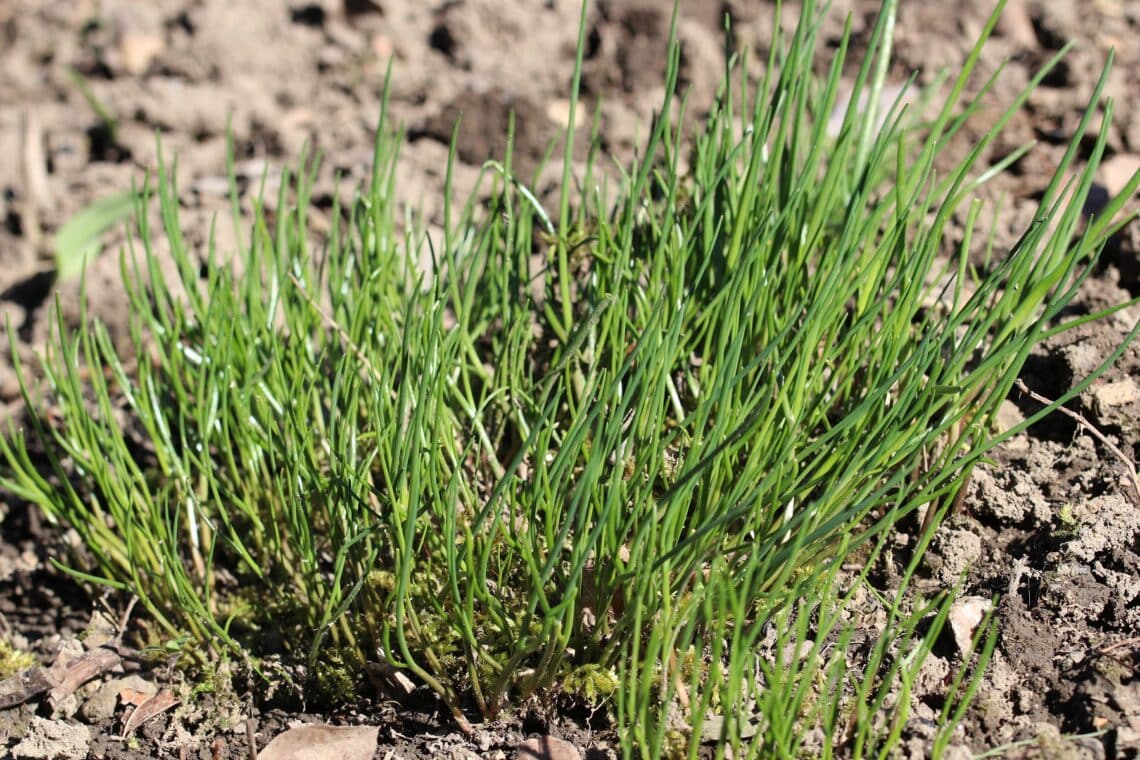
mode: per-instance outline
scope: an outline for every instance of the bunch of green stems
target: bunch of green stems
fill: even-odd
[[[370,672],[402,670],[443,698],[460,724],[574,683],[608,705],[628,756],[694,755],[705,740],[738,757],[796,756],[810,726],[822,729],[825,754],[875,752],[896,745],[908,711],[905,696],[946,617],[954,593],[918,600],[909,587],[935,519],[901,569],[901,588],[879,598],[888,623],[864,660],[853,660],[851,602],[903,522],[923,507],[943,515],[976,463],[1017,429],[995,432],[992,421],[1035,343],[1102,314],[1060,319],[1120,219],[1135,179],[1096,219],[1080,217],[1110,125],[1111,104],[1083,169],[1074,142],[1041,200],[1039,218],[1007,252],[979,233],[977,189],[1029,146],[979,172],[976,162],[1055,61],[1050,62],[950,174],[937,176],[934,159],[975,114],[999,73],[962,100],[1000,6],[932,117],[920,120],[904,102],[882,103],[896,4],[886,2],[855,78],[838,136],[828,134],[850,43],[850,23],[823,78],[813,74],[819,18],[809,1],[793,35],[775,39],[758,82],[731,58],[714,107],[696,134],[686,134],[677,89],[680,46],[669,46],[665,98],[637,160],[607,175],[593,150],[582,162],[567,139],[559,208],[549,213],[506,157],[484,167],[490,201],[452,201],[449,163],[442,236],[430,240],[420,219],[397,212],[393,183],[400,139],[382,113],[371,180],[319,240],[309,228],[314,160],[283,181],[273,214],[259,209],[248,225],[233,202],[240,250],[193,254],[181,233],[174,172],[160,165],[155,187],[144,191],[121,275],[131,300],[133,360],[122,359],[98,320],[58,331],[42,363],[47,396],[25,384],[30,420],[0,442],[5,487],[80,534],[87,559],[64,562],[76,576],[138,596],[156,639],[179,642],[193,660],[239,652],[256,669],[282,649],[319,675],[335,661],[350,691]],[[942,744],[970,698],[994,640],[982,626],[976,662],[947,691]],[[176,275],[163,275],[155,242],[164,235]],[[1076,136],[1095,118],[1107,70]],[[576,114],[581,42],[569,113]],[[962,222],[961,242],[949,244],[952,219]],[[416,265],[427,246],[434,256],[430,272]],[[147,221],[156,198],[162,230]]]

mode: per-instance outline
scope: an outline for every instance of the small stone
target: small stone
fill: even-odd
[[[549,735],[541,737],[528,739],[517,746],[516,760],[581,760],[581,753],[573,744],[561,739]]]
[[[1140,169],[1140,155],[1121,153],[1113,156],[1103,161],[1099,168],[1099,177],[1109,195],[1114,197],[1120,193],[1131,179]]]
[[[317,760],[321,758],[335,757],[341,760],[365,760],[372,757],[375,752],[379,728],[375,726],[332,726],[320,724],[295,726],[275,736],[257,756],[263,760]]]
[[[551,122],[565,129],[569,125],[570,109],[570,100],[562,98],[549,100],[545,109],[547,117]],[[575,120],[574,127],[576,131],[580,129],[589,122],[584,103],[578,102],[575,111]]]
[[[954,602],[949,613],[948,618],[956,645],[964,657],[970,653],[973,636],[987,613],[992,609],[992,601],[987,598],[975,596],[969,596],[960,598]]]
[[[166,49],[165,41],[161,33],[151,32],[125,33],[119,41],[119,53],[124,70],[131,75],[137,76],[144,73],[152,61]]]
[[[135,674],[123,678],[115,679],[103,683],[83,705],[80,709],[80,715],[88,722],[94,724],[110,718],[114,715],[121,692],[125,689],[131,689],[137,692],[152,695],[157,692],[157,686]]]
[[[392,58],[396,53],[396,47],[391,37],[383,34],[377,34],[372,37],[370,41],[370,47],[373,53],[380,59],[385,60]]]

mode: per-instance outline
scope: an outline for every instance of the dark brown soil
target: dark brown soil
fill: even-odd
[[[362,181],[368,171],[385,70],[391,65],[391,112],[407,133],[397,180],[399,196],[439,226],[448,144],[456,117],[462,115],[454,193],[464,198],[485,159],[502,156],[510,112],[517,120],[515,166],[533,172],[566,119],[579,12],[578,0],[313,0],[154,0],[4,0],[0,9],[0,311],[19,331],[13,350],[29,361],[48,333],[51,295],[59,293],[69,318],[77,319],[77,281],[55,281],[48,244],[56,227],[93,201],[135,183],[157,164],[156,131],[166,157],[177,155],[183,220],[192,244],[203,250],[212,218],[229,219],[224,160],[227,128],[232,130],[246,213],[263,172],[273,182],[309,146],[325,157],[314,195],[319,206]],[[1069,405],[1085,422],[1055,414],[1008,443],[971,479],[965,512],[941,528],[921,581],[929,591],[955,583],[964,570],[969,596],[1001,595],[997,652],[955,744],[966,756],[1001,747],[1012,757],[1137,757],[1140,747],[1140,504],[1125,462],[1091,432],[1094,426],[1133,461],[1140,452],[1140,350],[1131,347],[1113,370]],[[0,751],[63,757],[248,757],[247,721],[259,747],[296,719],[380,726],[376,757],[512,757],[526,736],[549,733],[566,738],[591,757],[613,757],[614,736],[563,709],[544,704],[465,738],[430,700],[398,706],[369,696],[343,714],[308,716],[297,694],[263,699],[264,685],[250,684],[161,713],[123,740],[121,705],[94,719],[83,709],[99,679],[53,710],[43,695],[0,712]],[[963,155],[1037,68],[1071,39],[1075,47],[981,160],[994,162],[1028,139],[1039,145],[984,192],[1006,198],[997,225],[999,250],[1012,243],[1029,222],[1113,47],[1117,61],[1107,89],[1117,106],[1099,192],[1107,198],[1140,163],[1140,0],[1012,0],[980,66],[983,77],[1008,62],[988,103],[947,150],[947,162]],[[621,160],[629,157],[660,98],[671,0],[598,0],[591,9],[582,91],[588,107],[600,104],[602,151]],[[0,496],[0,634],[49,665],[104,607],[119,616],[122,599],[93,599],[47,561],[66,537],[13,498]],[[692,88],[691,115],[700,116],[723,72],[724,14],[731,16],[733,36],[763,59],[773,36],[772,5],[758,0],[684,0],[678,31],[683,47],[682,86]],[[938,2],[903,0],[896,35],[895,82],[918,70],[922,82],[961,66],[990,10],[990,1]],[[1134,307],[1040,348],[1022,375],[1030,389],[1051,398],[1063,393],[1110,352],[1140,315]],[[1140,295],[1140,223],[1133,223],[1114,240],[1096,276],[1083,287],[1073,313],[1095,310]],[[113,244],[87,271],[92,310],[121,333],[127,316]],[[947,678],[920,680],[903,747],[910,756],[924,757]],[[878,4],[873,0],[836,0],[821,39],[836,43],[845,13],[852,12],[856,47],[868,38]],[[0,419],[20,413],[19,391],[6,351],[0,361]],[[122,665],[154,685],[170,683],[171,671],[151,661]],[[112,132],[89,105],[68,70],[77,71],[116,123]],[[1038,401],[1016,392],[1005,409],[1005,425],[1041,408]],[[554,189],[561,169],[556,155],[534,185],[543,197]],[[930,672],[950,673],[958,665],[950,653],[931,662]],[[227,223],[217,224],[219,247],[232,243]],[[786,7],[783,24],[794,25],[797,9]]]

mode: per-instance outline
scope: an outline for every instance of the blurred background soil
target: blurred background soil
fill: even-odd
[[[188,244],[204,256],[212,228],[220,251],[233,251],[226,163],[227,134],[232,135],[242,213],[250,214],[262,180],[270,206],[283,173],[307,150],[323,157],[314,190],[314,230],[327,222],[335,197],[345,205],[368,173],[387,71],[392,122],[405,128],[395,187],[400,202],[422,212],[433,234],[442,222],[445,173],[453,125],[460,116],[453,196],[465,199],[486,159],[503,157],[509,114],[516,118],[515,167],[531,177],[566,123],[580,8],[577,0],[316,0],[309,2],[278,0],[4,0],[0,5],[0,314],[17,329],[11,349],[30,362],[47,337],[56,293],[67,321],[78,320],[78,280],[53,277],[52,236],[59,225],[93,202],[141,182],[162,155],[178,160],[179,201]],[[1140,509],[1124,464],[1083,426],[1057,415],[1015,439],[972,481],[966,513],[942,529],[925,572],[930,589],[952,585],[967,569],[966,592],[985,597],[1001,592],[998,653],[959,740],[974,752],[1021,740],[1013,756],[1043,756],[1055,745],[1068,757],[1135,757],[1140,750]],[[1117,56],[1107,88],[1116,110],[1096,193],[1103,202],[1140,166],[1140,0],[1011,0],[980,65],[977,85],[1005,63],[993,93],[947,151],[947,162],[964,155],[1038,68],[1070,40],[1075,46],[981,158],[984,167],[1031,139],[1038,147],[983,191],[989,201],[1003,200],[996,221],[997,250],[1010,246],[1037,214],[1037,202],[1073,133],[1112,48]],[[597,112],[602,162],[629,160],[661,99],[672,3],[665,0],[596,0],[588,10],[582,106],[574,139],[585,149],[593,114]],[[50,661],[61,638],[85,625],[93,603],[46,564],[48,533],[27,507],[0,498],[0,630]],[[799,12],[792,3],[774,20],[774,4],[757,0],[682,0],[677,30],[682,46],[681,88],[690,94],[687,115],[695,121],[708,109],[725,68],[725,16],[729,17],[731,45],[750,48],[754,74],[768,53],[776,23],[791,30]],[[989,1],[935,2],[901,0],[892,81],[916,72],[921,83],[961,67],[992,7]],[[1032,357],[1024,376],[1030,388],[1053,398],[1106,357],[1140,315],[1136,307],[1046,345]],[[1071,405],[1134,460],[1140,447],[1140,355],[1131,349],[1117,367]],[[1135,222],[1115,238],[1095,276],[1083,287],[1074,313],[1107,307],[1140,294],[1139,228]],[[89,309],[123,335],[128,312],[118,276],[123,233],[115,231],[88,271]],[[934,658],[930,677],[917,692],[906,746],[920,757],[941,691],[956,666],[953,652]],[[850,12],[857,59],[879,9],[875,0],[835,0],[820,35],[822,66]],[[20,415],[20,393],[8,351],[0,351],[0,418]],[[553,203],[561,168],[559,147],[533,182],[537,197]],[[1007,425],[1038,408],[1032,399],[1017,397],[1006,408]],[[427,744],[410,742],[400,751],[432,757]],[[1082,158],[1092,150],[1095,130],[1081,137]],[[1092,738],[1064,739],[1060,735],[1098,733]]]

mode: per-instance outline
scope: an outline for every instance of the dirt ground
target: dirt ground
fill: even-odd
[[[68,318],[77,319],[77,281],[54,279],[49,244],[58,225],[97,199],[129,187],[157,165],[156,131],[165,156],[177,156],[184,227],[191,244],[204,251],[212,218],[229,219],[224,147],[231,128],[245,213],[264,173],[270,189],[307,145],[324,156],[313,199],[327,209],[367,176],[385,72],[391,66],[390,113],[406,130],[396,191],[438,226],[451,125],[461,113],[455,195],[467,194],[483,161],[503,154],[509,112],[517,118],[516,165],[529,174],[566,120],[580,5],[577,0],[314,0],[310,2],[275,0],[5,0],[0,5],[0,314],[18,327],[15,351],[29,359],[46,338],[53,293],[59,293]],[[1132,465],[1140,451],[1140,351],[1132,347],[1113,370],[1070,405],[1085,421],[1057,414],[1012,440],[971,481],[965,511],[941,529],[921,580],[928,590],[952,585],[965,571],[967,595],[1001,595],[997,652],[956,742],[965,756],[1000,748],[1010,757],[1125,758],[1140,755],[1140,509]],[[338,715],[305,716],[303,704],[254,698],[261,685],[234,704],[172,706],[136,727],[125,723],[124,696],[162,685],[169,673],[149,671],[105,677],[55,700],[41,696],[9,706],[0,692],[0,751],[23,757],[247,757],[295,719],[377,726],[374,757],[524,757],[523,739],[548,733],[567,739],[587,757],[613,757],[614,736],[554,710],[537,709],[464,738],[427,702],[398,708],[369,697]],[[1117,58],[1107,91],[1117,106],[1098,192],[1115,192],[1140,163],[1140,0],[1012,0],[979,68],[987,75],[1008,60],[991,100],[947,152],[960,157],[1041,64],[1071,39],[1075,47],[981,159],[992,163],[1029,139],[1039,145],[984,192],[1006,198],[997,222],[999,251],[1025,230],[1112,48]],[[601,150],[621,160],[630,156],[660,96],[671,0],[598,0],[590,9],[582,90],[587,108],[600,108]],[[118,617],[121,599],[96,600],[51,568],[47,557],[66,539],[16,499],[0,494],[0,634],[49,665],[74,654],[74,639],[106,604]],[[731,16],[734,40],[764,57],[773,35],[773,5],[759,0],[681,0],[682,86],[692,88],[691,113],[700,116],[724,70],[724,14]],[[921,82],[962,64],[990,9],[990,2],[902,0],[896,35],[894,82],[917,70]],[[1039,395],[1055,398],[1108,354],[1140,315],[1134,308],[1044,345],[1031,359],[1022,378]],[[1083,286],[1074,315],[1140,296],[1140,222],[1114,239],[1096,275]],[[903,747],[910,756],[923,758],[955,660],[949,651],[934,657],[917,687]],[[121,333],[127,316],[113,244],[87,271],[92,310]],[[857,47],[867,38],[879,4],[873,0],[836,0],[821,36],[826,56],[850,10]],[[0,358],[0,419],[19,414],[19,389],[5,350]],[[1007,425],[1041,407],[1031,396],[1015,393],[1005,411]],[[535,185],[540,197],[548,198],[562,169],[555,158]],[[71,72],[78,72],[107,117],[98,115]],[[233,239],[226,223],[217,224],[218,245]],[[788,6],[782,23],[792,25],[798,11]],[[1095,134],[1081,141],[1086,156]]]

